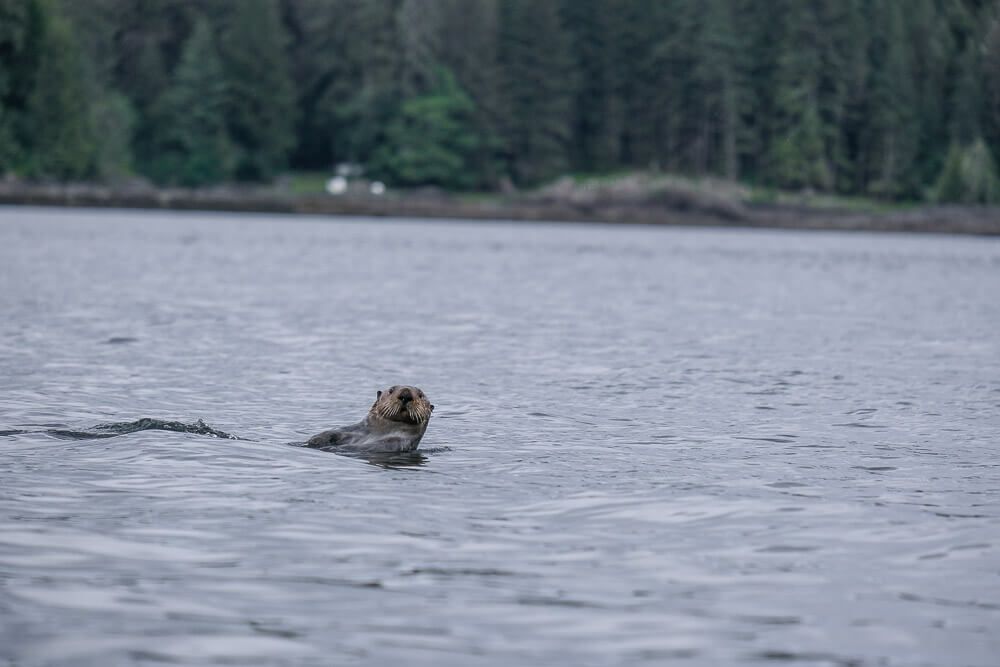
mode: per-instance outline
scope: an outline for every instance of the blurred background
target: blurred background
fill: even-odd
[[[0,171],[9,180],[116,182],[143,179],[162,185],[200,186],[240,181],[268,183],[281,176],[297,191],[320,190],[339,164],[396,188],[432,186],[449,191],[494,191],[537,186],[568,175],[578,178],[638,171],[724,179],[756,188],[792,190],[893,201],[1000,202],[1000,9],[992,0],[130,0],[0,0]]]

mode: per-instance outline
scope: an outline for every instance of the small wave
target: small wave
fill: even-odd
[[[127,344],[136,342],[140,339],[130,336],[113,336],[104,341],[104,344],[115,345]]]
[[[202,419],[190,424],[177,421],[171,421],[152,418],[142,418],[135,421],[110,423],[97,425],[87,430],[63,429],[49,429],[45,432],[58,438],[74,440],[100,439],[109,438],[146,430],[161,430],[196,434],[225,439],[242,440],[238,437],[207,425]]]
[[[436,447],[422,448],[418,451],[425,454],[435,454],[447,452],[451,452],[453,450],[447,446],[438,446]]]
[[[413,451],[412,452],[394,453],[368,454],[361,457],[370,464],[388,469],[415,467],[419,467],[425,465],[428,459],[421,451]]]
[[[424,454],[424,450],[417,450],[405,452],[367,452],[347,449],[327,448],[314,448],[314,451],[320,451],[332,453],[350,458],[359,459],[376,466],[389,469],[415,467],[424,466],[428,459]],[[305,443],[286,443],[293,446],[306,447]]]

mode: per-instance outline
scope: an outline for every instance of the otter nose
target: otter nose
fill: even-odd
[[[413,400],[413,396],[409,389],[403,389],[399,395],[400,400],[407,402]]]

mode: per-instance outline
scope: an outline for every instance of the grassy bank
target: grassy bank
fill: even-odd
[[[872,200],[805,193],[775,192],[715,179],[691,179],[660,174],[630,173],[599,176],[565,177],[536,190],[504,193],[450,193],[434,189],[392,190],[376,197],[361,183],[336,197],[325,192],[326,175],[317,173],[292,174],[268,186],[228,186],[200,189],[158,188],[142,183],[118,187],[89,184],[35,184],[13,181],[0,182],[0,204],[119,207],[193,210],[246,211],[340,215],[540,221],[569,221],[646,224],[924,232],[1000,235],[1000,208],[976,206],[938,206],[889,204]]]

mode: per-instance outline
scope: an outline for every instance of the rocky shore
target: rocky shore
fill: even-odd
[[[323,194],[293,194],[279,188],[230,186],[206,189],[158,188],[147,185],[115,187],[87,184],[34,184],[15,181],[0,182],[0,205],[64,206],[316,214],[325,215],[537,221],[561,221],[676,225],[882,231],[1000,235],[1000,207],[965,206],[927,206],[879,211],[779,202],[753,202],[736,186],[719,192],[663,181],[624,180],[584,184],[565,179],[538,191],[475,198],[434,191],[393,192],[380,196],[357,194],[334,196]]]

